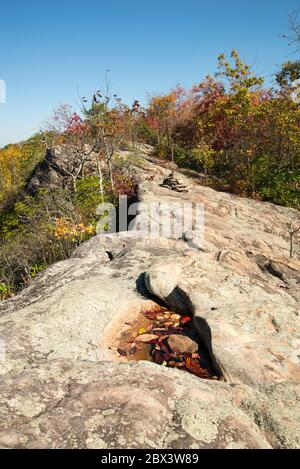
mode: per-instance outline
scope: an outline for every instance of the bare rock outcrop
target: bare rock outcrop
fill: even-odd
[[[300,448],[300,393],[299,242],[294,242],[294,257],[290,260],[288,228],[290,223],[299,224],[299,213],[294,210],[240,198],[200,186],[197,181],[180,174],[174,175],[188,190],[183,194],[161,185],[171,171],[151,161],[150,155],[141,155],[140,162],[131,164],[139,179],[139,198],[141,203],[131,231],[117,234],[98,235],[78,248],[71,259],[55,264],[39,275],[32,285],[0,306],[0,447],[140,448]],[[160,301],[172,310],[193,313],[196,326],[222,376],[222,381],[204,380],[177,369],[170,369],[146,361],[129,362],[118,354],[114,346],[118,334],[139,312],[150,308]],[[180,203],[203,203],[205,226],[203,240],[193,234],[178,236],[153,236],[140,229],[147,217],[157,229],[166,223],[164,206],[172,204],[174,219],[180,215]]]

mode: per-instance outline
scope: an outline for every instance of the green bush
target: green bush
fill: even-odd
[[[170,152],[169,147],[167,144],[163,143],[157,143],[154,147],[154,155],[158,157],[159,158],[165,159],[169,159],[170,157]]]
[[[262,199],[280,205],[300,208],[300,170],[291,170],[288,168],[280,167],[270,164],[270,157],[267,155],[263,155],[253,161],[252,170],[253,183]]]
[[[57,188],[52,190],[42,189],[34,197],[26,195],[9,209],[0,214],[0,299],[4,299],[22,288],[41,271],[55,262],[68,258],[79,244],[88,239],[95,234],[95,227],[99,219],[96,210],[102,199],[99,190],[97,177],[91,176],[78,180],[76,193],[71,193],[67,190]],[[104,201],[117,204],[118,200],[117,195],[122,194],[134,195],[136,188],[136,183],[126,173],[114,172],[116,195],[112,192],[108,178],[104,179]]]
[[[0,299],[1,301],[6,299],[10,297],[12,293],[12,290],[10,286],[4,283],[0,283]]]
[[[75,204],[79,209],[82,216],[85,222],[94,220],[96,217],[96,209],[98,205],[102,202],[102,198],[99,189],[99,184],[97,176],[90,176],[82,179],[77,182],[77,190],[74,196],[74,200]],[[108,185],[107,181],[105,179],[104,184],[104,189],[105,193]],[[105,201],[107,200],[107,196],[105,196]]]
[[[12,208],[3,213],[0,218],[0,284],[10,285],[9,292],[17,291],[39,272],[52,263],[69,257],[78,244],[77,240],[67,239],[57,239],[55,236],[56,220],[62,217],[75,224],[81,223],[81,219],[69,193],[61,189],[51,191],[45,190],[39,192],[36,197],[26,196],[20,201],[14,204]]]

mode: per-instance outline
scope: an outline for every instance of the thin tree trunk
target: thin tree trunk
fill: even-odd
[[[112,167],[111,160],[113,156],[113,152],[110,152],[105,134],[105,133],[102,129],[102,134],[104,146],[106,161],[108,166],[110,179],[111,181],[111,185],[113,193],[115,193],[115,189],[112,172]]]
[[[172,163],[174,163],[174,147],[172,139],[171,140],[171,155]]]
[[[110,177],[112,190],[115,195],[115,187],[113,177],[112,171],[111,156],[108,160],[109,173]]]
[[[100,162],[99,157],[96,159],[97,165],[98,176],[99,186],[99,191],[101,195],[101,200],[103,204],[104,202],[104,197],[103,180],[103,175],[101,166]]]

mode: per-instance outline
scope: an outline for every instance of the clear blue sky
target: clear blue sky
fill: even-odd
[[[5,80],[7,87],[7,104],[0,104],[0,146],[23,139],[39,129],[42,122],[59,103],[76,103],[78,87],[81,95],[88,95],[102,84],[105,69],[111,69],[110,75],[115,89],[127,103],[136,98],[143,101],[147,93],[164,92],[178,83],[187,86],[200,81],[203,76],[215,71],[217,54],[236,48],[247,63],[253,64],[256,71],[266,75],[269,82],[278,65],[293,56],[287,42],[279,36],[287,30],[288,15],[300,6],[300,0],[148,0],[113,0],[107,1],[97,0],[28,0],[24,1],[6,0],[0,3],[0,79]]]

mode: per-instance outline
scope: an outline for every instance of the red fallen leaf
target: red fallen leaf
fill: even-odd
[[[193,319],[189,316],[184,316],[182,317],[181,318],[181,323],[185,324],[191,321]]]
[[[120,355],[123,356],[127,356],[128,354],[126,351],[126,350],[119,348],[117,350]]]
[[[209,372],[205,369],[201,368],[201,366],[198,360],[193,359],[189,357],[186,360],[185,365],[188,371],[189,371],[197,376],[201,378],[206,378],[210,377],[210,376]]]
[[[195,353],[191,355],[191,358],[194,359],[199,359],[200,358],[198,353]]]

